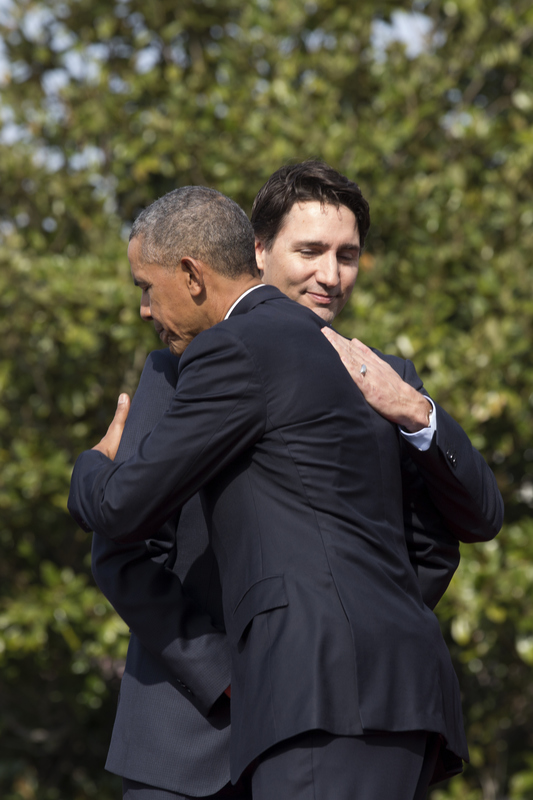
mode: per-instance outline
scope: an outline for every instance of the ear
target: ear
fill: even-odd
[[[257,238],[255,238],[255,253],[257,266],[261,274],[261,278],[263,278],[264,268],[264,261],[265,247],[263,242]]]
[[[192,297],[196,298],[201,295],[205,288],[205,271],[203,263],[196,259],[189,257],[184,257],[181,261],[181,267],[183,274],[184,272],[187,287]]]

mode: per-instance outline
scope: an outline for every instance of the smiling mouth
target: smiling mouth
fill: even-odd
[[[327,305],[331,304],[339,295],[328,295],[311,292],[308,292],[308,295],[316,302],[320,304]]]

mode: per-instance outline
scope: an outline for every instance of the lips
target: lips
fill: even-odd
[[[317,303],[325,305],[331,304],[339,295],[327,295],[311,292],[306,293]]]

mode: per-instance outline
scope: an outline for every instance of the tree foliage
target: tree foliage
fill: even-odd
[[[89,538],[75,527],[64,509],[72,460],[105,431],[119,390],[133,390],[147,351],[157,345],[150,330],[137,320],[137,296],[129,284],[125,237],[136,211],[177,185],[208,184],[230,195],[249,211],[256,192],[274,169],[288,161],[318,156],[358,181],[370,202],[373,221],[356,290],[339,328],[385,351],[413,358],[431,393],[463,424],[496,473],[506,502],[506,528],[491,545],[463,547],[461,567],[438,611],[461,680],[472,763],[463,776],[432,792],[434,800],[533,799],[533,615],[531,591],[533,568],[532,318],[533,314],[533,7],[529,0],[457,0],[418,2],[235,0],[89,0],[21,0],[0,5],[3,56],[0,113],[0,295],[3,350],[0,362],[0,548],[0,668],[1,795],[9,800],[82,800],[117,796],[116,782],[102,770],[127,632],[93,585],[89,575]],[[397,39],[404,24],[411,26],[407,46]]]

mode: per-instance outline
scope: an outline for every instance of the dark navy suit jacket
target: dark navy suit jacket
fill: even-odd
[[[92,451],[81,456],[73,476],[70,509],[81,524],[118,540],[136,541],[155,534],[165,518],[203,485],[202,496],[222,577],[225,622],[232,651],[233,777],[272,743],[317,726],[341,734],[377,730],[425,729],[440,732],[456,754],[466,757],[457,683],[435,618],[425,604],[408,558],[402,522],[401,448],[397,429],[369,408],[320,332],[321,320],[266,286],[242,300],[231,319],[198,336],[183,355],[178,388],[168,413],[132,460],[121,466]],[[483,461],[458,426],[438,408],[438,436],[428,452],[412,454],[437,505],[455,504],[454,535],[467,541],[491,537],[501,525],[501,499]]]
[[[97,534],[93,538],[92,567],[98,585],[132,631],[115,724],[106,766],[111,772],[161,788],[202,796],[214,793],[229,780],[229,700],[223,696],[213,705],[230,680],[229,649],[217,634],[222,622],[222,605],[217,568],[198,494],[157,533],[157,539],[130,545],[118,543]],[[428,498],[416,468],[406,454],[402,468],[404,479],[404,517],[409,553],[427,605],[433,607],[446,588],[458,562],[458,542]],[[134,397],[116,460],[123,461],[135,454],[142,439],[153,429],[171,402],[177,381],[179,360],[166,349],[150,353]],[[195,704],[196,699],[182,683],[191,660],[209,692],[202,705]],[[188,641],[185,651],[180,646],[194,617],[203,628],[204,635]],[[211,620],[217,622],[214,637]],[[393,365],[404,365],[397,358]]]
[[[228,641],[220,632],[223,628],[222,606],[217,564],[211,547],[199,495],[195,496],[157,532],[157,539],[135,544],[116,543],[97,534],[93,536],[92,564],[94,576],[100,588],[132,630],[117,712],[106,766],[109,771],[149,785],[200,797],[213,794],[229,781],[229,699],[222,694],[231,681]],[[166,349],[150,353],[133,400],[116,461],[123,461],[135,454],[140,442],[155,426],[171,402],[177,381],[179,360]]]

